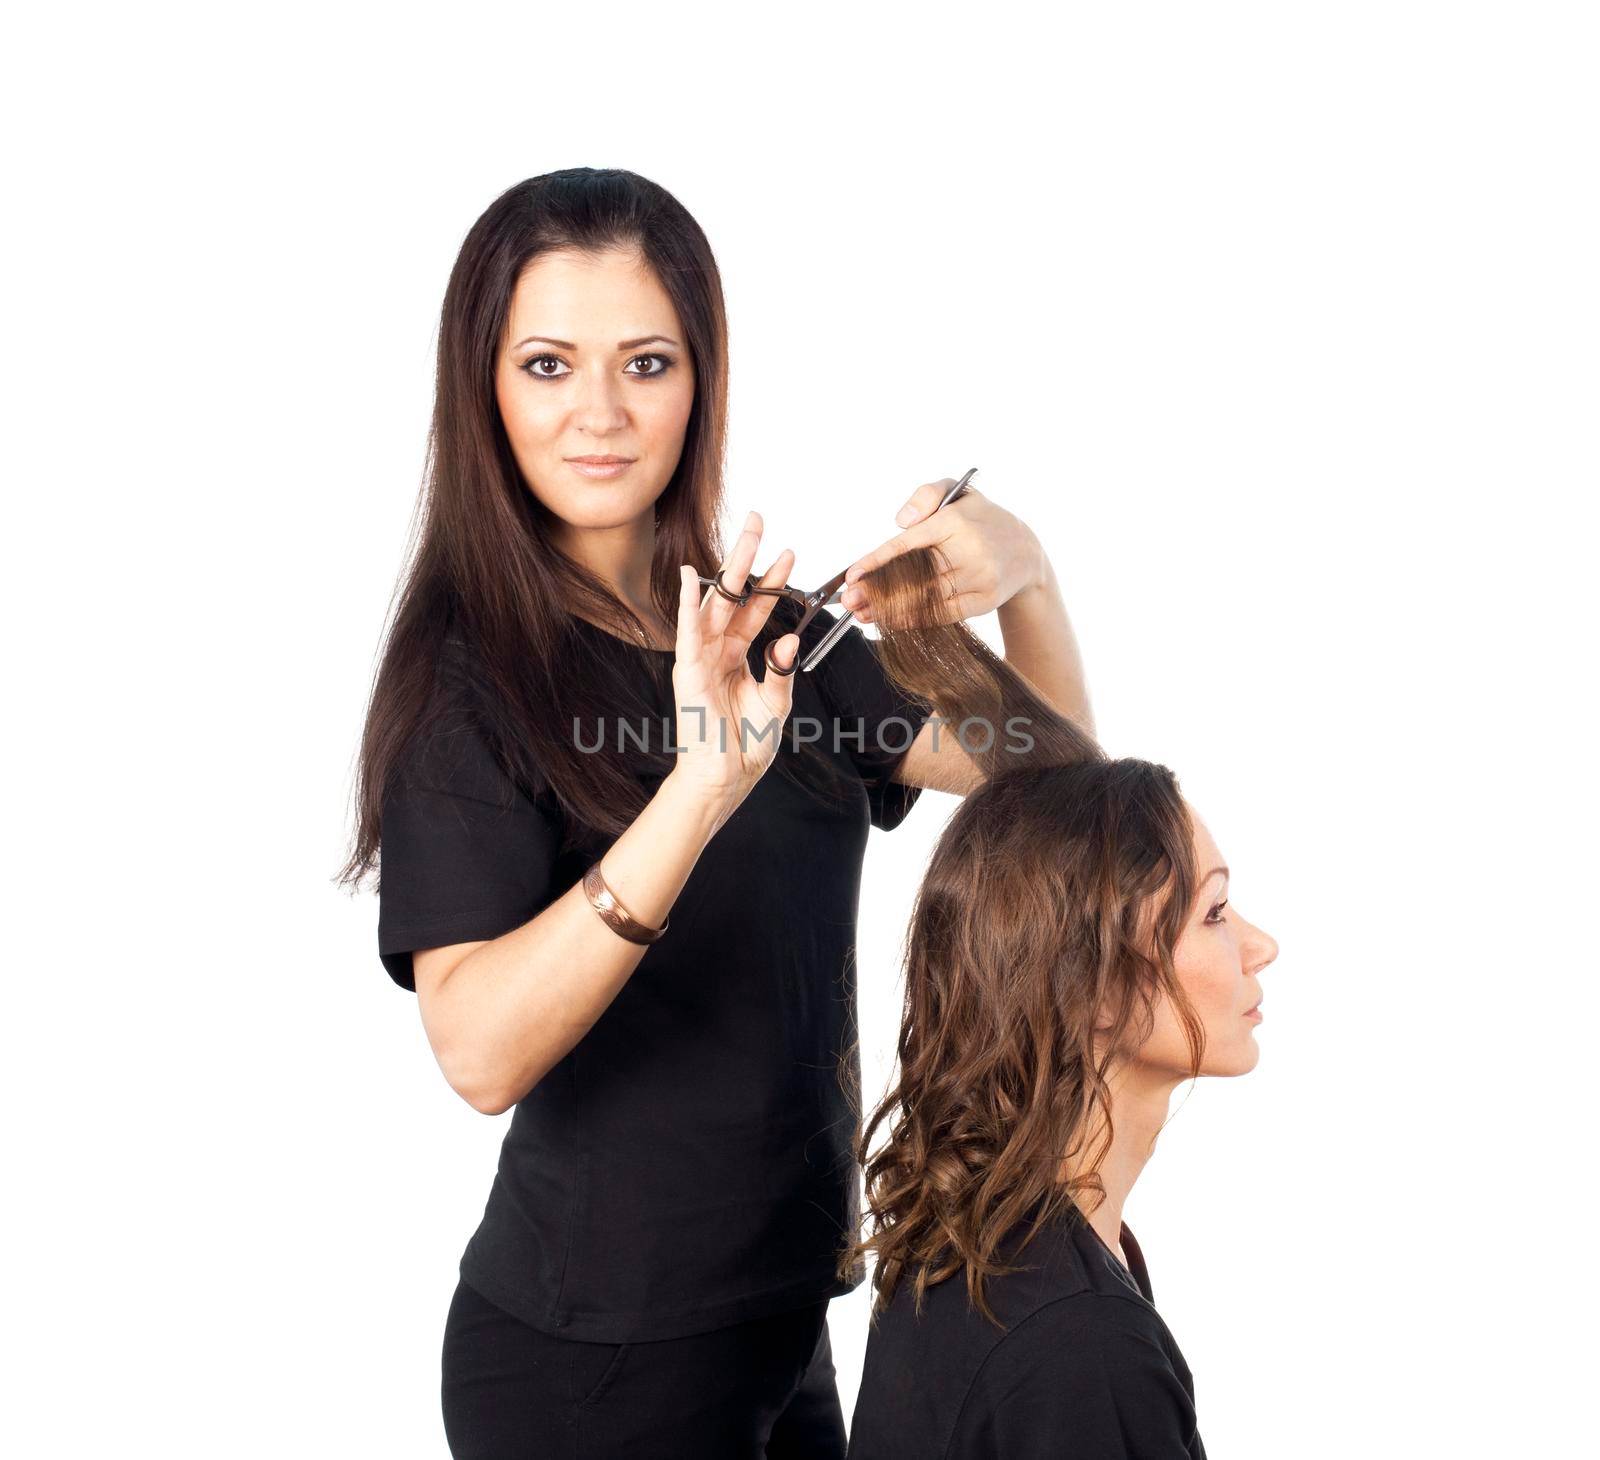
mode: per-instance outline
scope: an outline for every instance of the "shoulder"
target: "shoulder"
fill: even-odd
[[[1015,1363],[1030,1363],[1042,1355],[1056,1355],[1075,1365],[1093,1366],[1108,1355],[1158,1356],[1163,1363],[1171,1360],[1172,1344],[1165,1324],[1153,1308],[1135,1295],[1088,1289],[1048,1302],[1011,1327],[996,1346],[992,1357],[1003,1356]]]
[[[457,632],[450,632],[442,641],[434,665],[434,690],[437,697],[447,706],[470,704],[476,699],[482,676],[481,662],[476,651],[468,640]]]
[[[873,1322],[855,1417],[866,1455],[1003,1455],[1018,1460],[1058,1455],[1063,1432],[1079,1437],[1085,1454],[1186,1454],[1195,1426],[1187,1373],[1159,1315],[1135,1288],[1106,1271],[1106,1254],[1083,1222],[1058,1219],[1031,1231],[1021,1222],[998,1245],[995,1258],[1010,1270],[985,1282],[985,1296],[998,1324],[975,1310],[959,1274],[928,1289],[919,1314],[907,1284],[901,1284]]]
[[[984,1432],[1005,1421],[1005,1414],[1026,1413],[1034,1424],[1054,1420],[1080,1434],[1126,1438],[1131,1430],[1188,1445],[1196,1427],[1189,1374],[1159,1314],[1138,1296],[1087,1289],[1044,1305],[1008,1331],[987,1356],[963,1403],[960,1424]]]
[[[1022,1246],[1015,1231],[1002,1241],[994,1255],[1008,1270],[987,1279],[982,1290],[993,1320],[972,1305],[966,1278],[960,1272],[927,1288],[917,1304],[910,1277],[903,1278],[881,1310],[874,1314],[869,1357],[881,1370],[940,1375],[941,1404],[958,1397],[975,1379],[995,1352],[1019,1333],[1028,1333],[1037,1316],[1091,1290],[1089,1277],[1069,1231],[1047,1226]]]
[[[445,637],[433,662],[425,707],[413,726],[395,766],[390,789],[399,795],[415,787],[445,791],[452,795],[504,805],[539,787],[524,787],[510,771],[501,741],[506,714],[497,712],[480,657],[468,640],[454,633]]]
[[[1091,1290],[1096,1284],[1076,1226],[1068,1221],[1053,1221],[1030,1233],[1027,1222],[1018,1222],[995,1244],[994,1261],[1005,1270],[984,1283],[985,1300],[998,1321],[998,1326],[978,1312],[970,1300],[967,1280],[961,1272],[926,1288],[918,1313],[909,1276],[901,1279],[877,1321],[911,1329],[968,1327],[986,1336],[991,1344],[1049,1305]]]

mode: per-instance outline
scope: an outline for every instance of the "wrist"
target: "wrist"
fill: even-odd
[[[708,785],[683,768],[683,758],[679,756],[679,762],[662,781],[658,794],[671,806],[674,816],[698,828],[706,841],[710,839],[732,811],[729,793],[725,788]]]
[[[1013,596],[1000,606],[1000,613],[1025,616],[1039,607],[1048,603],[1057,590],[1053,567],[1041,545],[1039,549],[1036,570]]]
[[[1034,573],[1022,591],[1042,593],[1049,589],[1054,579],[1053,567],[1041,541],[1035,535],[1033,540],[1035,564]]]

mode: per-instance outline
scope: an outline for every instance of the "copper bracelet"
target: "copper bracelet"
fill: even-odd
[[[637,944],[650,944],[660,938],[669,924],[664,922],[660,929],[652,929],[637,921],[620,903],[605,883],[598,859],[586,872],[583,879],[584,890],[591,904],[606,923],[624,939]]]

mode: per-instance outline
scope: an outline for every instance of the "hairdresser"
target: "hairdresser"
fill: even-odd
[[[719,542],[727,384],[725,308],[713,254],[693,218],[662,188],[629,172],[578,168],[527,180],[498,197],[469,232],[448,282],[440,328],[430,470],[418,541],[388,633],[361,745],[357,839],[343,876],[355,882],[381,858],[378,954],[397,985],[415,992],[430,1046],[449,1085],[481,1113],[513,1112],[482,1218],[463,1253],[441,1345],[443,1419],[454,1456],[562,1454],[840,1457],[845,1437],[826,1328],[827,1303],[860,1280],[835,1276],[836,1248],[854,1234],[855,915],[868,827],[895,828],[926,785],[964,795],[979,777],[951,731],[927,723],[931,705],[894,690],[869,639],[852,624],[812,672],[795,671],[839,619],[823,609],[796,635],[797,605],[750,589],[788,584],[794,553],[784,548],[756,572],[763,523],[752,511],[727,552]],[[937,540],[948,561],[952,616],[997,610],[1009,660],[1065,712],[1088,720],[1075,644],[1047,558],[1026,525],[975,490],[935,512],[949,481],[922,486],[901,509],[899,533],[857,565],[868,571],[907,546]],[[871,622],[868,591],[852,583],[841,605]],[[784,733],[741,736],[740,721]],[[802,716],[825,733],[790,734]]]

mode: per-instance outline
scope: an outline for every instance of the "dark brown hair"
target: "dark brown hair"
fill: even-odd
[[[865,579],[883,638],[882,659],[892,680],[933,703],[945,721],[988,720],[996,732],[987,750],[981,730],[962,740],[988,779],[958,806],[936,845],[915,901],[905,947],[905,992],[896,1083],[858,1132],[857,1155],[865,1170],[867,1231],[842,1253],[840,1272],[849,1273],[874,1252],[875,1313],[908,1280],[919,1312],[927,1287],[963,1273],[973,1306],[993,1320],[983,1294],[984,1279],[1009,1270],[995,1258],[1002,1237],[1027,1219],[1026,1240],[1084,1193],[1104,1195],[1097,1171],[1111,1143],[1108,1074],[1114,1055],[1148,1038],[1156,999],[1169,994],[1184,1026],[1197,1074],[1203,1029],[1177,983],[1172,955],[1196,892],[1191,820],[1171,770],[1144,760],[1108,758],[1094,740],[1054,710],[962,623],[943,624],[943,560],[930,548],[901,555]]]
[[[710,575],[725,557],[717,526],[722,509],[728,373],[726,317],[719,270],[697,221],[666,189],[627,170],[572,168],[525,180],[500,195],[470,228],[449,277],[440,318],[435,398],[417,544],[402,582],[372,691],[358,758],[354,846],[336,881],[356,886],[377,861],[384,792],[412,740],[431,720],[445,641],[456,642],[481,728],[510,779],[531,794],[548,787],[562,807],[569,841],[578,824],[618,835],[644,807],[649,792],[619,750],[584,751],[571,730],[632,706],[644,718],[651,712],[632,686],[585,649],[573,630],[571,614],[614,627],[623,640],[644,632],[638,618],[599,577],[559,550],[547,529],[551,514],[525,485],[499,414],[494,377],[517,281],[530,261],[551,250],[638,249],[673,301],[694,363],[696,390],[679,464],[657,501],[650,595],[666,622],[676,622],[680,563]],[[778,769],[817,791],[831,784],[831,770],[814,745],[778,758]],[[790,630],[795,614],[780,602],[757,640],[758,648]],[[665,675],[661,662],[641,652],[639,671]],[[653,746],[643,754],[669,768],[671,751]]]

